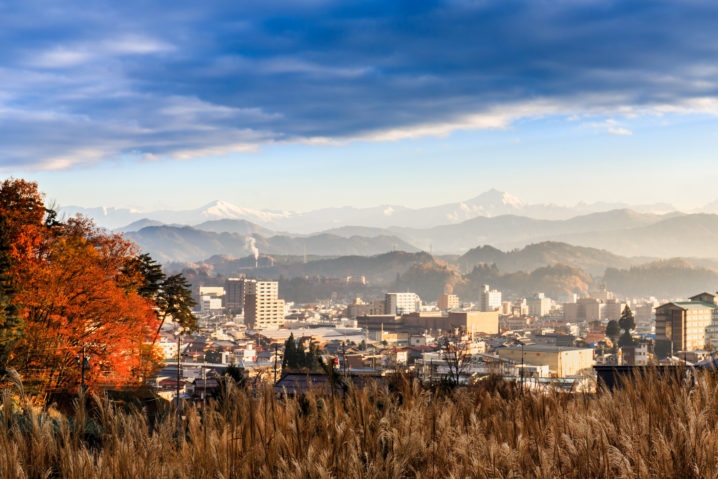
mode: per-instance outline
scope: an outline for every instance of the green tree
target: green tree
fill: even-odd
[[[184,333],[198,330],[197,321],[191,310],[197,304],[192,297],[191,286],[181,273],[167,277],[162,270],[162,268],[150,255],[145,253],[133,258],[125,265],[123,272],[130,280],[130,285],[136,288],[140,295],[154,302],[156,306],[155,311],[160,322],[152,344],[154,344],[165,321],[169,318],[181,327]]]
[[[124,267],[124,273],[129,276],[135,278],[140,282],[137,289],[139,294],[146,298],[154,300],[156,299],[166,278],[165,274],[163,273],[161,265],[151,258],[149,254],[145,253],[134,258]]]
[[[634,344],[633,339],[631,335],[631,330],[635,328],[635,323],[634,316],[629,306],[626,305],[618,321],[618,325],[624,332],[619,339],[619,345],[623,347],[624,346],[630,346]]]
[[[296,362],[297,364],[296,351],[297,348],[294,337],[292,332],[285,342],[284,353],[282,364],[282,370],[285,371],[288,369],[297,367]]]
[[[191,286],[182,274],[176,274],[166,278],[162,283],[157,297],[158,313],[162,324],[169,317],[182,328],[185,333],[198,330],[197,321],[191,309],[197,304],[192,297]]]
[[[296,341],[292,333],[290,336],[285,343],[284,358],[283,357],[282,368],[283,372],[298,371],[314,372],[322,370],[321,363],[321,354],[317,344],[310,344],[309,351],[305,351],[304,340]]]
[[[612,342],[615,342],[618,337],[619,337],[621,328],[616,320],[610,320],[607,325],[605,332],[606,336],[610,338]]]

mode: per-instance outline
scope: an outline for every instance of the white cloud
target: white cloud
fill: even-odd
[[[148,55],[175,49],[171,44],[146,36],[131,34],[102,39],[95,42],[80,42],[64,45],[58,45],[32,55],[26,62],[28,66],[37,68],[56,69],[75,67],[118,56],[129,55]]]
[[[627,135],[629,136],[633,134],[632,131],[625,128],[621,128],[613,127],[607,130],[609,134],[620,135]]]

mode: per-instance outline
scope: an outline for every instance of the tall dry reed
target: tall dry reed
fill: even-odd
[[[142,411],[121,411],[104,399],[94,398],[78,403],[73,419],[32,408],[24,399],[14,403],[10,391],[4,392],[0,428],[0,477],[57,478],[392,478],[639,477],[718,477],[718,387],[714,378],[705,374],[690,389],[679,381],[657,380],[654,376],[626,385],[623,389],[591,396],[558,392],[520,394],[515,385],[490,380],[478,387],[441,393],[426,390],[409,378],[398,379],[392,390],[372,386],[333,397],[312,393],[300,398],[276,398],[271,387],[255,393],[231,387],[221,401],[186,410],[184,419],[169,413],[152,424]]]

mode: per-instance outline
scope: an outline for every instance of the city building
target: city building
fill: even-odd
[[[245,284],[248,282],[252,282],[254,280],[248,280],[244,278],[228,278],[225,282],[225,299],[224,303],[226,308],[240,314],[243,313],[244,307]]]
[[[495,335],[499,334],[499,316],[498,311],[484,312],[471,311],[469,312],[449,312],[447,319],[448,324],[453,328],[458,328],[462,329],[471,335],[478,334]]]
[[[499,333],[499,325],[498,312],[475,312],[452,311],[447,314],[439,312],[414,312],[401,315],[373,315],[361,316],[357,318],[358,326],[367,330],[371,333],[379,331],[416,334],[423,334],[426,330],[440,331],[451,331],[459,328],[470,334],[478,334],[495,335]]]
[[[614,295],[610,290],[609,292],[604,284],[597,290],[593,291],[589,291],[589,297],[591,297],[602,301],[607,302],[614,299]]]
[[[583,372],[590,371],[593,365],[593,349],[589,348],[581,348],[563,347],[544,345],[527,345],[525,346],[514,346],[503,348],[497,350],[499,357],[510,360],[518,364],[540,365],[546,365],[552,374],[558,377],[567,377],[579,375]]]
[[[278,282],[274,281],[252,281],[245,284],[244,309],[245,323],[249,329],[254,329],[277,328],[284,324],[284,318],[286,313],[284,300],[278,299]]]
[[[585,322],[597,321],[605,319],[605,309],[606,305],[601,300],[594,298],[580,298],[574,303],[564,303],[563,307],[564,311],[564,318],[566,322]]]
[[[656,318],[656,341],[666,341],[670,343],[673,352],[701,350],[705,348],[708,339],[706,335],[707,329],[712,323],[716,304],[712,302],[698,301],[691,299],[691,301],[683,302],[672,302],[660,306],[655,310]]]
[[[492,290],[489,285],[483,285],[483,288],[480,292],[480,311],[485,312],[496,311],[501,307],[502,301],[502,293],[497,290]]]
[[[223,310],[223,305],[222,298],[209,295],[201,295],[200,298],[200,311],[203,313],[214,313],[219,312]]]
[[[544,293],[539,293],[535,296],[526,299],[526,303],[528,308],[528,315],[533,316],[540,318],[546,316],[550,313],[551,307],[551,299],[546,297]]]
[[[201,296],[206,295],[216,297],[225,297],[225,291],[224,287],[220,286],[199,286],[199,295]]]
[[[459,296],[452,294],[443,294],[438,297],[437,304],[439,310],[446,311],[451,309],[458,308],[460,305]]]
[[[622,347],[620,351],[623,365],[645,366],[649,364],[649,359],[648,344],[644,343],[642,344]]]
[[[421,300],[417,294],[409,292],[403,293],[385,293],[385,303],[384,314],[393,315],[398,315],[420,311],[421,309]]]
[[[347,318],[351,319],[355,319],[360,316],[364,316],[372,314],[372,304],[368,304],[363,301],[359,298],[355,298],[351,303],[347,305],[346,314]]]

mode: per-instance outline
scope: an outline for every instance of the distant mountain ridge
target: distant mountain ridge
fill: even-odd
[[[577,268],[594,276],[603,275],[607,268],[627,268],[645,262],[644,258],[637,259],[619,256],[605,250],[570,245],[565,243],[547,241],[528,245],[522,249],[505,252],[488,245],[478,247],[470,250],[455,261],[461,272],[467,273],[480,264],[496,264],[500,270],[509,273],[521,271],[532,271],[539,268],[556,264],[563,264]]]
[[[143,218],[159,221],[166,224],[196,225],[207,221],[227,219],[246,220],[268,229],[299,234],[306,234],[346,226],[419,228],[458,223],[478,217],[493,217],[508,214],[546,220],[564,220],[575,216],[615,209],[631,209],[641,212],[663,213],[676,210],[670,205],[664,204],[642,205],[630,205],[619,203],[598,203],[592,204],[580,203],[574,206],[562,206],[554,204],[531,204],[505,192],[492,189],[467,200],[421,208],[412,208],[396,205],[383,205],[362,208],[350,207],[332,207],[305,212],[260,210],[237,206],[225,201],[217,200],[196,209],[184,210],[161,210],[144,212],[132,209],[110,208],[86,208],[75,206],[60,207],[62,214],[71,216],[79,213],[94,218],[99,225],[111,229],[118,229]]]
[[[281,235],[265,237],[258,234],[246,235],[234,233],[206,231],[186,226],[163,226],[148,226],[139,230],[126,233],[126,237],[135,242],[144,251],[149,253],[157,260],[163,262],[195,262],[214,255],[228,255],[237,257],[256,253],[300,256],[304,254],[328,256],[358,255],[369,256],[396,250],[415,252],[416,248],[395,236],[379,236],[371,238],[356,236],[345,238],[328,234],[320,234],[304,237],[293,237]]]

